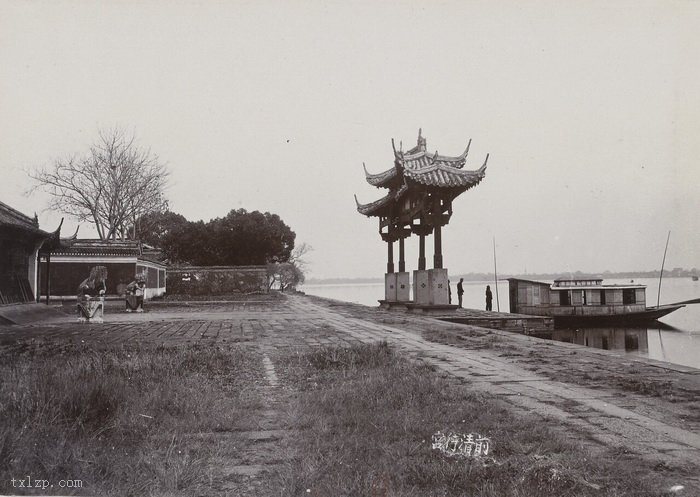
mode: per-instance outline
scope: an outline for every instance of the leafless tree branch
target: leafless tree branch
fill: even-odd
[[[36,182],[29,192],[40,190],[50,194],[49,208],[58,210],[79,220],[93,223],[101,239],[110,239],[127,236],[129,224],[142,215],[163,210],[168,206],[164,194],[169,174],[167,168],[151,150],[142,148],[137,143],[135,137],[118,128],[99,131],[97,142],[82,156],[75,155],[29,171],[29,176]]]

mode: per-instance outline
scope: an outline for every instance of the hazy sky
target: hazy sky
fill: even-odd
[[[54,230],[61,213],[45,212],[46,197],[23,195],[30,182],[23,170],[87,148],[100,128],[125,127],[169,165],[172,175],[168,196],[173,210],[192,220],[218,218],[234,208],[275,212],[314,250],[309,257],[313,277],[382,276],[386,263],[386,245],[379,240],[377,220],[356,213],[353,192],[365,203],[385,194],[365,182],[362,163],[373,173],[392,167],[391,137],[411,148],[421,126],[430,151],[457,156],[473,138],[467,169],[475,169],[491,154],[485,181],[455,200],[452,220],[443,231],[445,265],[452,273],[493,270],[492,238],[496,237],[499,269],[504,272],[652,270],[660,267],[667,231],[672,231],[666,267],[700,267],[700,171],[700,1],[368,1],[364,2],[294,1],[156,1],[7,1],[0,2],[0,200],[32,216],[36,209],[43,229]],[[407,240],[408,270],[417,268],[417,237]],[[63,233],[71,233],[77,224],[68,218]],[[432,237],[428,238],[428,258],[432,262]],[[80,234],[95,236],[87,224]]]

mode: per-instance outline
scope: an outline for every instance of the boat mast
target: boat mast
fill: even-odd
[[[497,311],[500,312],[499,296],[498,289],[498,279],[497,275],[496,256],[496,252],[495,235],[493,238],[493,245],[494,267],[494,273],[495,287],[496,293],[497,307]]]
[[[659,281],[657,296],[657,308],[659,307],[660,297],[661,288],[661,284],[663,273],[666,255],[669,242],[670,238],[670,234],[671,232],[669,230],[668,234],[665,248],[662,263]]]

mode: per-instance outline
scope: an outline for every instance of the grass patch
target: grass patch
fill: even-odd
[[[663,380],[660,381],[651,379],[628,377],[616,379],[616,383],[624,390],[649,396],[660,397],[669,397],[668,393],[672,390],[672,382]]]
[[[92,495],[188,495],[205,495],[212,482],[209,469],[210,460],[217,456],[216,448],[187,443],[190,433],[231,431],[239,428],[253,399],[247,397],[243,384],[257,367],[248,353],[234,347],[208,347],[197,345],[179,348],[96,350],[85,347],[68,347],[60,352],[28,349],[22,354],[3,358],[0,376],[0,493],[15,493],[10,479],[30,476],[55,482],[62,480],[82,480],[82,489],[76,492]]]
[[[289,471],[277,476],[288,491],[283,495],[335,496],[478,496],[483,497],[598,496],[625,496],[646,497],[663,495],[649,466],[640,461],[621,458],[619,453],[591,455],[581,445],[565,440],[547,427],[541,419],[513,415],[502,403],[448,379],[439,377],[431,368],[405,360],[385,343],[344,348],[326,347],[287,359],[288,379],[303,390],[293,418],[299,431],[295,443],[295,455]],[[458,433],[478,433],[491,439],[492,451],[486,459],[449,459],[431,448],[431,436],[438,431]]]

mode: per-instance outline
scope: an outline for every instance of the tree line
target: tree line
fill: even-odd
[[[184,263],[201,266],[224,266],[259,265],[275,262],[288,262],[294,248],[296,235],[277,214],[263,213],[257,211],[249,212],[244,209],[233,209],[226,216],[206,221],[189,221],[182,215],[169,211],[151,213],[140,217],[132,230],[141,241],[162,250],[171,262],[180,264]]]
[[[29,191],[40,190],[49,195],[49,208],[94,225],[100,239],[136,239],[161,250],[170,263],[204,266],[268,265],[271,286],[277,283],[282,289],[295,286],[303,281],[304,254],[311,249],[305,243],[295,249],[296,233],[276,214],[235,208],[224,216],[207,221],[189,221],[183,216],[169,210],[165,192],[170,172],[154,153],[138,144],[135,136],[122,129],[99,130],[97,140],[84,152],[71,155],[27,171],[35,184]]]

